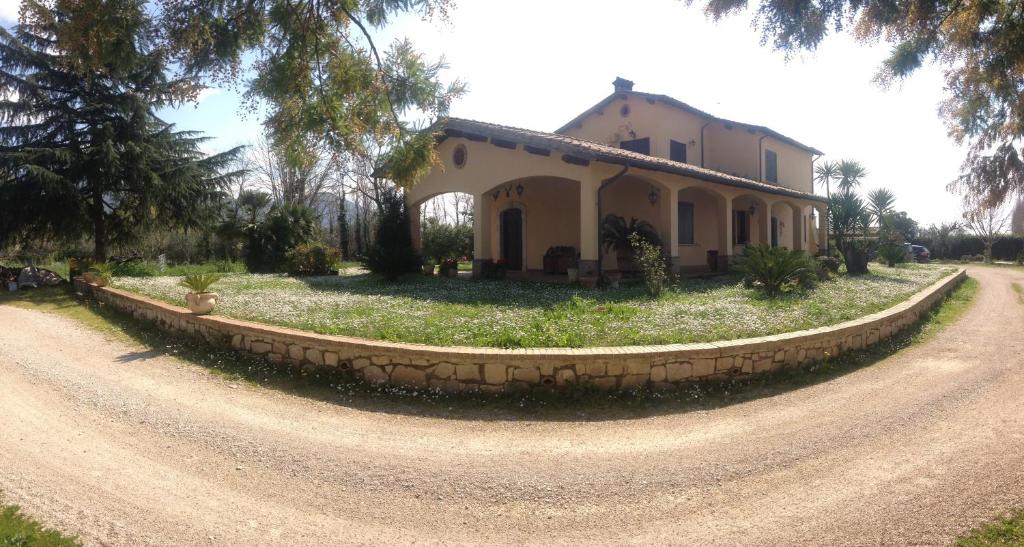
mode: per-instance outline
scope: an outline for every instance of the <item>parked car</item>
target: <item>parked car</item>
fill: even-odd
[[[926,247],[919,245],[905,244],[906,250],[907,248],[908,258],[913,261],[921,263],[930,261],[930,252]]]

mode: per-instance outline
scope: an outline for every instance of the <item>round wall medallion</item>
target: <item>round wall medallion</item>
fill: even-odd
[[[629,105],[627,104],[623,104],[620,109],[620,113],[622,117],[628,117],[630,113],[631,110]]]
[[[453,156],[452,157],[454,166],[460,169],[464,167],[467,161],[468,157],[468,152],[464,144],[460,144],[456,146],[453,152]]]

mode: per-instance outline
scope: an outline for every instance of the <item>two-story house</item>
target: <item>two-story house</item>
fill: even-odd
[[[615,254],[602,252],[599,239],[601,219],[611,214],[648,221],[657,229],[678,270],[724,269],[745,245],[763,243],[816,253],[825,240],[825,199],[812,193],[812,163],[820,151],[765,127],[723,119],[666,96],[633,91],[633,82],[617,78],[613,93],[552,134],[451,117],[437,126],[439,163],[406,194],[414,213],[425,200],[447,192],[462,192],[474,195],[474,271],[478,273],[481,260],[504,260],[510,270],[541,270],[546,250],[555,246],[571,246],[579,251],[581,275],[616,269]],[[414,224],[414,238],[418,240],[419,226]]]

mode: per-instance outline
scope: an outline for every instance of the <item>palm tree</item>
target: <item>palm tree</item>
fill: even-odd
[[[867,194],[868,206],[872,216],[879,227],[882,225],[883,217],[893,212],[894,205],[896,197],[892,191],[886,188],[876,188]]]
[[[249,224],[254,225],[263,211],[271,204],[272,198],[268,193],[254,190],[242,190],[239,195],[236,201],[237,206],[247,214]]]
[[[827,209],[825,217],[822,221],[826,224],[826,243],[826,253],[831,255],[829,244],[829,224],[831,214],[828,210],[832,203],[830,187],[831,183],[839,179],[840,175],[839,164],[834,161],[825,161],[815,167],[814,176],[816,182],[820,185],[824,185],[827,199],[826,206]]]
[[[865,168],[858,162],[854,160],[847,160],[845,159],[839,162],[838,171],[839,169],[839,181],[838,185],[840,190],[847,191],[852,190],[859,186],[863,179],[868,174]]]
[[[826,192],[826,196],[831,199],[830,184],[840,178],[839,164],[834,161],[826,161],[815,166],[815,181],[820,185],[824,185]]]

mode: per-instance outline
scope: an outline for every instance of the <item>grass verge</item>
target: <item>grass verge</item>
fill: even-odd
[[[103,306],[79,302],[66,290],[46,289],[24,293],[21,297],[0,296],[0,303],[56,313],[81,321],[86,325],[202,367],[229,380],[280,390],[337,404],[372,411],[462,419],[500,420],[504,419],[587,420],[619,419],[721,407],[775,394],[829,380],[872,364],[931,336],[960,317],[972,301],[978,286],[975,280],[967,279],[913,326],[871,347],[796,369],[786,369],[760,375],[717,382],[694,383],[675,391],[659,392],[647,390],[619,393],[601,392],[585,384],[570,389],[499,395],[467,394],[452,395],[412,390],[395,386],[371,386],[339,373],[316,373],[305,375],[289,368],[278,367],[261,358],[227,349],[213,348],[188,337],[164,332],[151,323],[134,321],[129,316]]]
[[[67,536],[55,530],[49,529],[22,514],[17,506],[0,506],[0,546],[7,547],[72,547],[81,545],[76,538]]]
[[[1024,511],[1020,511],[992,522],[984,524],[974,529],[968,535],[958,539],[956,545],[962,547],[1002,546],[1019,545],[1024,545]]]

